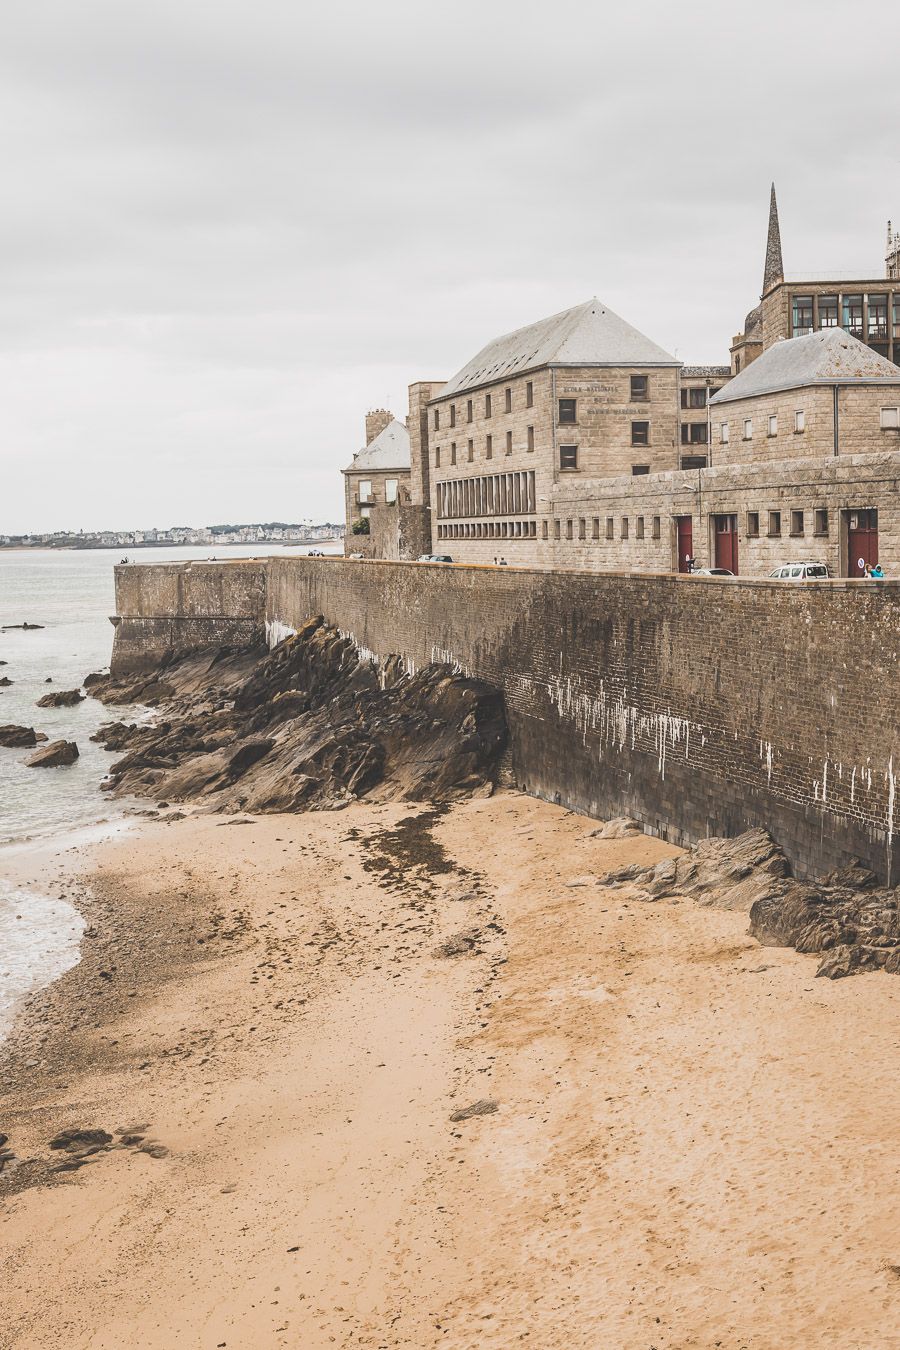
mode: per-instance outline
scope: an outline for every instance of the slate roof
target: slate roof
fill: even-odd
[[[815,385],[854,384],[900,385],[900,367],[896,366],[842,329],[830,328],[800,337],[778,341],[753,361],[709,401],[712,406],[779,391]]]
[[[642,366],[675,367],[681,363],[594,297],[580,305],[495,339],[489,343],[459,371],[437,395],[438,399],[545,366]]]
[[[731,374],[731,370],[730,366],[689,366],[685,365],[682,369],[681,374],[683,378],[713,377],[718,378],[730,378]]]
[[[395,418],[369,445],[355,454],[351,463],[343,472],[402,470],[410,470],[410,441],[407,427]]]

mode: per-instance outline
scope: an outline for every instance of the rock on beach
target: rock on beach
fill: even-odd
[[[78,748],[76,743],[63,740],[57,740],[44,745],[25,761],[25,765],[29,767],[51,767],[71,765],[79,756]]]

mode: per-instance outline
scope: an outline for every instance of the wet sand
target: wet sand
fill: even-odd
[[[657,840],[592,838],[596,823],[511,792],[438,811],[397,805],[239,822],[207,815],[156,824],[53,862],[23,860],[21,877],[75,900],[90,922],[82,963],[33,1001],[17,1035],[0,1054],[0,1127],[18,1161],[0,1174],[0,1345],[5,1350],[155,1350],[353,1347],[538,1347],[542,1350],[877,1349],[900,1346],[900,1180],[898,1176],[900,979],[879,973],[836,982],[814,979],[815,958],[762,947],[746,936],[747,916],[680,902],[647,903],[595,884],[603,870],[675,852]],[[63,1127],[127,1131],[132,1143],[102,1150],[78,1165],[47,1143]],[[497,1107],[459,1121],[450,1117],[477,1102]]]

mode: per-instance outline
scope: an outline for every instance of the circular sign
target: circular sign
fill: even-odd
[[[858,566],[860,570],[865,570],[865,560],[862,558],[858,558]]]

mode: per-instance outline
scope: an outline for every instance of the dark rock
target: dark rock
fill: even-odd
[[[502,698],[496,689],[435,664],[409,677],[399,660],[390,659],[381,669],[361,658],[353,643],[316,617],[270,653],[224,649],[169,662],[161,675],[169,693],[160,721],[131,725],[111,723],[95,733],[102,745],[125,754],[111,766],[109,784],[115,791],[176,801],[204,799],[219,810],[261,812],[337,809],[362,796],[416,800],[443,800],[489,787],[507,738]],[[92,685],[91,693],[108,703],[146,697],[146,683],[109,681]]]
[[[152,1143],[143,1143],[138,1147],[138,1151],[146,1154],[155,1159],[161,1159],[167,1157],[169,1153],[169,1149],[160,1144]]]
[[[498,1102],[488,1099],[481,1099],[467,1107],[453,1112],[450,1117],[451,1122],[456,1123],[476,1117],[494,1113],[498,1111]]]
[[[44,625],[25,622],[21,624],[4,625],[0,631],[11,631],[15,630],[28,631],[43,629]]]
[[[113,1136],[102,1129],[82,1129],[70,1128],[61,1131],[49,1141],[49,1147],[54,1150],[60,1150],[70,1153],[79,1153],[86,1149],[99,1149],[112,1143]]]
[[[457,933],[434,949],[432,955],[438,958],[453,958],[459,956],[468,955],[478,951],[481,934],[478,929],[474,928]]]
[[[29,767],[51,767],[71,765],[79,756],[77,743],[59,740],[47,744],[23,762]]]
[[[43,708],[55,708],[72,706],[83,700],[84,696],[79,689],[63,691],[55,691],[42,696],[37,702],[37,706]]]
[[[7,687],[11,686],[14,682],[9,678],[5,676],[0,677],[0,687]]]
[[[37,738],[33,728],[10,724],[0,726],[0,747],[11,748],[26,748],[36,745]]]

